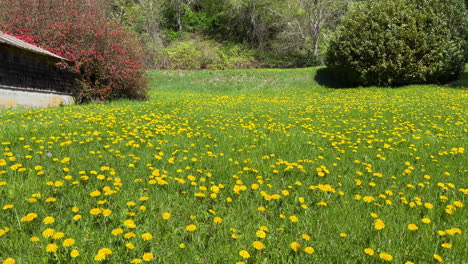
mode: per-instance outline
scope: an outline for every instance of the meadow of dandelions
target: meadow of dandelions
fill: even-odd
[[[207,91],[173,93],[165,92],[148,102],[131,102],[26,110],[0,110],[0,261],[4,263],[321,263],[466,263],[468,254],[467,243],[468,214],[466,210],[468,161],[466,157],[468,91],[433,87],[429,89],[411,88],[397,89],[362,89],[342,90],[289,88],[278,91],[235,92],[224,94]]]

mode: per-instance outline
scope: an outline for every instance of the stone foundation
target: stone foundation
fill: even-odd
[[[66,94],[61,94],[31,90],[31,91],[12,89],[5,88],[0,85],[0,107],[14,107],[18,106],[31,107],[39,107],[39,108],[73,104],[75,99],[71,96]]]

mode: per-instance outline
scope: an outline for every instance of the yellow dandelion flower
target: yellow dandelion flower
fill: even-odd
[[[51,228],[49,228],[45,229],[42,233],[42,236],[48,238],[46,237],[51,237],[55,232],[55,230]]]
[[[55,239],[59,239],[63,238],[65,234],[62,232],[57,232],[53,234],[52,238]]]
[[[254,241],[252,244],[253,247],[258,250],[263,250],[265,247],[264,243],[263,243],[260,241]]]
[[[130,219],[126,220],[122,223],[129,228],[134,229],[132,228],[136,228],[136,225],[134,221]]]
[[[343,238],[346,238],[347,236],[347,234],[345,233],[340,233],[339,236]]]
[[[116,236],[123,233],[123,229],[121,228],[117,228],[115,229],[114,229],[110,232],[115,236]]]
[[[240,252],[239,250],[239,254],[242,258],[246,259],[250,258],[250,256],[249,252],[245,250],[241,250]]]
[[[126,232],[128,233],[124,234],[124,238],[129,239],[137,236],[136,235],[136,234],[132,232]]]
[[[143,233],[145,234],[141,234],[143,235],[141,236],[143,240],[147,241],[153,239],[153,237],[151,233]]]
[[[179,243],[179,248],[183,249],[187,246],[183,243],[181,243],[180,245]]]
[[[217,224],[221,224],[223,220],[221,217],[214,217],[213,222]]]
[[[320,202],[318,202],[317,205],[322,206],[326,206],[329,204],[323,201]]]
[[[94,260],[97,261],[104,261],[106,258],[106,254],[100,253],[98,253],[98,254],[94,256]]]
[[[73,218],[73,220],[77,221],[81,219],[82,217],[82,216],[78,214],[79,215],[75,215]]]
[[[35,219],[39,216],[35,213],[29,213],[28,215],[31,219]]]
[[[52,197],[50,197],[46,199],[45,202],[49,203],[56,202],[56,198]]]
[[[27,216],[22,217],[20,221],[25,222],[29,222],[37,218],[39,216],[35,213],[30,213],[26,215]]]
[[[78,257],[80,253],[79,252],[79,251],[75,249],[76,250],[72,250],[70,253],[70,255],[73,259],[74,258]]]
[[[445,230],[446,233],[450,235],[461,234],[462,234],[462,233],[461,229],[457,228],[453,228],[451,229]]]
[[[186,229],[187,231],[192,232],[196,230],[197,229],[196,225],[192,224],[188,225],[187,224]]]
[[[305,249],[304,247],[304,252],[308,254],[313,254],[315,251],[316,250],[312,247],[306,247]]]
[[[144,261],[141,259],[138,258],[134,259],[130,262],[133,264],[143,263],[142,262]]]
[[[373,249],[369,248],[365,248],[364,251],[364,253],[370,256],[373,256],[375,253]]]
[[[15,264],[16,262],[17,261],[13,258],[8,258],[4,260],[3,263],[4,264]]]
[[[430,203],[424,203],[424,207],[426,207],[428,209],[432,209],[433,207],[434,206]]]
[[[30,239],[31,242],[38,242],[40,240],[39,237],[35,236],[32,236]]]
[[[412,231],[418,230],[419,229],[417,225],[413,224],[408,224],[407,228]]]
[[[112,250],[108,248],[101,248],[103,249],[98,250],[98,254],[102,253],[103,254],[108,255],[112,254]]]
[[[64,240],[62,244],[65,247],[69,247],[74,245],[75,244],[75,240],[72,238],[68,238]]]
[[[299,221],[297,220],[299,220],[297,216],[291,216],[290,215],[289,220],[294,223],[297,222]]]
[[[48,244],[45,249],[45,251],[49,253],[53,253],[57,251],[58,247],[56,244],[52,243],[50,244]]]
[[[101,209],[97,208],[94,208],[90,210],[90,214],[95,215],[99,215],[101,213]]]
[[[422,220],[422,222],[427,224],[431,223],[431,220],[428,218],[422,218],[421,222]]]
[[[383,230],[381,229],[385,228],[385,224],[383,220],[379,219],[376,219],[374,223],[374,228],[377,230]]]
[[[112,213],[113,212],[109,209],[104,209],[102,212],[103,216],[105,216],[106,217],[111,215]]]
[[[257,232],[256,230],[256,236],[260,238],[265,238],[266,237],[266,233],[262,230],[258,230]]]
[[[125,246],[126,247],[131,250],[135,249],[135,245],[132,243],[126,243]]]
[[[452,244],[447,243],[443,243],[442,245],[441,243],[441,247],[449,249],[452,248]]]
[[[10,204],[8,204],[2,207],[4,208],[1,209],[5,210],[12,209],[14,206]]]
[[[443,258],[439,255],[437,254],[433,254],[433,258],[439,262],[443,262]]]
[[[291,242],[293,243],[290,243],[290,247],[292,250],[296,252],[300,250],[301,247],[299,243],[295,242]]]
[[[171,214],[167,212],[166,212],[162,214],[162,218],[165,220],[167,220],[171,218]]]
[[[96,197],[102,194],[101,193],[99,190],[94,190],[96,191],[92,191],[89,195],[92,197]]]
[[[385,252],[383,252],[379,254],[379,257],[383,260],[387,261],[391,261],[393,260],[393,256]]]
[[[374,201],[376,199],[372,196],[367,196],[363,197],[363,199],[366,203],[370,203]]]
[[[144,255],[142,257],[143,260],[148,262],[154,259],[154,255],[151,253],[144,253]]]

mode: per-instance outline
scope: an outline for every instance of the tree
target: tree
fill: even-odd
[[[320,45],[328,39],[323,39],[339,25],[343,16],[345,15],[349,8],[349,0],[296,0],[294,1],[288,1],[288,7],[289,13],[286,18],[287,23],[285,29],[281,35],[281,43],[294,43],[294,49],[304,51],[312,64],[321,64],[320,51]]]
[[[318,56],[319,46],[321,36],[324,29],[332,29],[336,27],[339,23],[341,19],[346,12],[348,8],[349,2],[348,0],[339,1],[333,0],[299,0],[301,6],[305,12],[305,21],[303,22],[305,26],[305,31],[307,35],[311,40],[311,42],[313,49],[313,56],[316,57]]]
[[[164,5],[164,11],[166,19],[169,21],[169,24],[174,25],[174,30],[179,31],[179,32],[184,30],[184,18],[188,10],[191,10],[194,5],[199,1],[197,0],[166,0],[165,4]]]
[[[174,40],[180,40],[190,35],[185,33],[212,38],[225,43],[246,43],[264,57],[271,57],[274,61],[289,60],[289,65],[300,66],[320,64],[329,39],[353,0],[106,0],[111,2],[113,16],[143,37],[150,46],[155,42],[162,48]]]

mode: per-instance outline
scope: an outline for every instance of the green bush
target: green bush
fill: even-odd
[[[331,42],[326,57],[326,64],[334,70],[336,76],[348,84],[355,85],[364,85],[395,86],[419,83],[445,83],[458,77],[464,67],[464,60],[466,44],[466,11],[464,0],[373,0],[357,6],[350,11],[339,28],[335,37]]]
[[[159,69],[174,70],[190,70],[209,69],[213,70],[234,69],[256,68],[258,65],[254,51],[240,44],[226,44],[224,45],[213,40],[209,40],[196,37],[184,39],[178,41],[174,41],[168,46],[159,50],[154,63]]]

